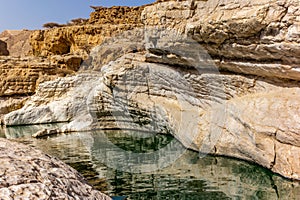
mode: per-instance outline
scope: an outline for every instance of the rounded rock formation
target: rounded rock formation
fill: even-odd
[[[98,191],[93,189],[92,186],[88,185],[82,176],[78,172],[59,160],[42,153],[42,152],[29,147],[25,145],[14,142],[1,138],[0,141],[0,198],[5,200],[14,199],[73,199],[86,199],[109,200],[110,198]]]

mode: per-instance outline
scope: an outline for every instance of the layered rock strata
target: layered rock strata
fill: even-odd
[[[128,55],[102,68],[102,72],[87,73],[42,84],[34,97],[23,109],[6,115],[5,121],[7,125],[43,123],[71,121],[62,131],[73,131],[93,129],[97,128],[104,129],[121,128],[164,133],[171,133],[189,148],[206,153],[236,157],[258,163],[263,166],[290,178],[299,179],[299,143],[297,129],[299,88],[293,88],[286,82],[268,83],[262,78],[229,74],[220,74],[200,73],[187,70],[179,70],[166,65],[153,64],[144,62],[145,56]],[[213,91],[218,87],[220,91]],[[58,93],[53,91],[63,91]]]
[[[295,0],[281,1],[272,0],[254,1],[240,0],[242,1],[227,0],[223,1],[217,0],[210,0],[206,1],[168,1],[146,7],[142,15],[143,22],[147,26],[156,26],[166,28],[173,28],[187,34],[194,40],[198,42],[206,49],[208,53],[215,61],[220,70],[226,70],[238,73],[262,76],[285,78],[296,80],[300,80],[299,71],[300,55],[299,48],[300,18],[299,1]]]
[[[299,82],[299,66],[300,62],[299,51],[299,1],[294,0],[282,1],[269,0],[259,1],[207,0],[209,1],[165,1],[147,6],[142,13],[142,20],[145,26],[140,45],[135,45],[136,48],[127,47],[123,57],[106,49],[121,41],[122,35],[119,39],[109,41],[106,45],[95,49],[91,54],[91,62],[76,76],[54,80],[40,85],[36,95],[20,110],[6,115],[5,124],[10,125],[61,122],[70,122],[67,126],[63,127],[63,131],[74,131],[98,128],[104,129],[115,128],[123,128],[154,132],[171,133],[187,147],[205,153],[230,156],[257,163],[288,178],[300,180],[300,154],[299,99],[300,95]],[[131,34],[126,34],[130,41],[130,35],[134,38],[141,30],[133,30]],[[55,29],[48,32],[54,32],[61,29]],[[37,44],[37,49],[42,46]],[[46,55],[49,50],[45,49]]]
[[[61,55],[70,53],[74,54],[85,55],[89,52],[91,48],[100,44],[107,38],[119,33],[123,32],[125,30],[131,30],[134,26],[129,24],[117,25],[103,24],[105,25],[95,25],[75,26],[55,28],[56,29],[41,30],[34,32],[31,36],[30,43],[32,47],[32,54],[37,56]]]
[[[141,14],[145,6],[137,7],[125,7],[115,6],[110,8],[100,7],[92,7],[96,10],[91,13],[89,20],[85,25],[79,26],[69,26],[45,30],[40,30],[35,32],[31,35],[30,42],[32,49],[32,54],[37,56],[60,55],[70,53],[85,55],[94,47],[103,43],[106,39],[120,34],[121,32],[134,29],[136,27],[141,27],[143,26],[141,18]]]
[[[105,200],[112,199],[98,191],[94,190],[91,186],[87,184],[83,177],[76,171],[62,162],[39,151],[18,143],[8,141],[4,139],[0,139],[0,158],[1,162],[0,171],[0,193],[1,199],[60,199],[90,199]]]
[[[99,6],[101,7],[92,7],[95,11],[90,14],[90,18],[89,19],[88,24],[113,24],[117,25],[124,24],[134,24],[134,25],[138,24],[142,24],[141,18],[141,14],[145,7],[145,6],[134,7],[120,6],[114,6],[109,8]]]
[[[82,61],[82,57],[71,55],[65,56],[57,56],[50,59],[30,57],[16,58],[18,57],[0,57],[0,100],[1,104],[0,109],[0,120],[2,123],[2,115],[21,108],[28,97],[35,93],[39,83],[47,81],[53,80],[58,77],[63,77],[72,74],[79,69]]]

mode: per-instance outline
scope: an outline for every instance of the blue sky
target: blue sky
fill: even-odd
[[[91,11],[93,10],[88,6],[92,5],[97,6],[105,6],[109,7],[115,5],[121,5],[134,6],[141,5],[153,2],[156,0],[6,0],[2,0],[0,8],[0,32],[7,29],[13,30],[20,29],[41,29],[43,24],[47,22],[52,22],[65,23],[71,19],[82,17],[83,18],[88,18]]]

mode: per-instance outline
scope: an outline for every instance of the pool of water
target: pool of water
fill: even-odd
[[[90,184],[105,193],[117,199],[178,199],[182,200],[207,199],[300,199],[300,183],[287,180],[257,165],[235,159],[207,156],[199,158],[198,152],[187,150],[175,139],[169,135],[150,134],[132,131],[97,131],[66,134],[39,139],[31,138],[31,135],[41,128],[49,128],[38,126],[26,126],[17,128],[1,129],[0,136],[19,141],[42,150],[46,153],[57,157],[73,167],[86,177]]]

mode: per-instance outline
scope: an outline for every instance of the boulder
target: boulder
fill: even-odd
[[[88,199],[107,200],[111,198],[100,192],[93,189],[84,179],[79,173],[67,165],[57,159],[42,153],[42,152],[21,144],[0,138],[0,158],[1,162],[0,169],[0,195],[2,199],[80,199]]]

